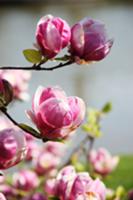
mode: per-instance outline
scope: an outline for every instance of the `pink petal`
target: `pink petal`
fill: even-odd
[[[73,123],[72,127],[75,128],[79,126],[82,122],[84,118],[85,114],[85,104],[81,98],[77,97],[68,97],[69,106],[70,106],[73,116]]]
[[[82,56],[84,49],[85,40],[84,39],[84,32],[83,27],[79,24],[77,24],[73,26],[71,30],[71,36],[72,50],[73,52],[73,50],[77,52],[77,56]]]
[[[72,122],[72,114],[68,105],[66,102],[59,99],[54,98],[50,98],[40,105],[39,112],[41,115],[44,122],[45,123],[49,126],[50,126],[54,128],[61,128],[63,126],[70,126],[70,125]]]

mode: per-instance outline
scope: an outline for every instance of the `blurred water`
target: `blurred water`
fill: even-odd
[[[133,153],[133,147],[132,143],[133,139],[133,111],[132,107],[133,103],[133,21],[132,23],[133,15],[133,6],[129,5],[117,5],[80,3],[82,4],[66,4],[64,5],[48,4],[8,7],[0,7],[0,65],[22,65],[27,66],[28,64],[24,59],[21,53],[23,49],[32,47],[32,44],[35,40],[34,35],[36,24],[40,17],[49,13],[62,17],[68,21],[71,25],[83,17],[88,16],[104,21],[108,28],[110,35],[115,38],[115,43],[109,56],[104,60],[98,63],[88,66],[79,66],[75,65],[62,69],[57,70],[53,72],[43,72],[34,73],[30,85],[30,94],[32,96],[38,85],[59,85],[70,95],[78,95],[84,98],[85,101],[88,106],[93,107],[101,108],[106,101],[111,101],[113,104],[113,112],[103,121],[102,125],[104,133],[104,137],[100,139],[96,144],[96,146],[103,146],[103,145],[113,152]],[[27,122],[24,111],[31,106],[31,102],[26,103],[16,103],[11,110],[12,114],[20,121]]]

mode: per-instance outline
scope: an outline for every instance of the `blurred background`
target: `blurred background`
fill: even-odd
[[[86,101],[87,106],[92,107],[101,108],[107,101],[111,101],[113,105],[113,111],[103,120],[102,127],[104,134],[104,136],[96,142],[96,146],[104,146],[112,152],[115,153],[133,153],[133,91],[133,1],[99,0],[37,0],[6,0],[0,0],[0,65],[5,66],[14,65],[29,66],[30,64],[26,62],[22,54],[22,50],[28,48],[32,48],[32,45],[35,40],[35,33],[36,25],[40,17],[47,14],[50,14],[64,18],[70,25],[87,16],[104,21],[108,29],[109,36],[115,38],[115,41],[111,52],[107,58],[100,62],[89,66],[83,66],[74,65],[51,72],[43,72],[33,73],[30,83],[29,90],[31,98],[38,85],[48,86],[49,85],[59,85],[66,91],[68,95],[76,95],[81,97]],[[25,116],[24,110],[31,108],[31,101],[24,103],[16,102],[9,112],[21,122],[26,122],[30,123]]]

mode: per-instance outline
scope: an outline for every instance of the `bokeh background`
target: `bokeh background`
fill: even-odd
[[[36,24],[41,16],[51,13],[50,14],[61,17],[68,21],[70,25],[87,16],[104,21],[108,29],[109,35],[115,39],[115,41],[111,52],[107,58],[100,62],[89,66],[83,66],[74,65],[51,72],[43,72],[33,73],[29,88],[30,95],[32,96],[38,85],[48,86],[49,85],[59,85],[70,95],[77,95],[83,98],[88,106],[91,107],[101,108],[107,101],[111,101],[113,105],[113,110],[102,123],[102,129],[104,133],[104,136],[96,142],[96,146],[104,146],[112,152],[115,153],[133,153],[133,74],[133,1],[120,1],[112,0],[108,1],[96,0],[72,0],[68,1],[58,0],[40,1],[24,0],[26,1],[19,0],[15,1],[11,0],[10,1],[2,0],[0,2],[0,65],[2,66],[17,65],[26,66],[31,65],[26,62],[22,54],[22,50],[26,48],[32,48],[32,45],[35,40],[35,32]],[[24,110],[31,108],[31,101],[25,103],[17,102],[15,104],[10,110],[13,116],[17,118],[19,122],[26,122],[31,123],[27,119]]]

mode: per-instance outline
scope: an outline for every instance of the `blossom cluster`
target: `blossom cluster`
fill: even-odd
[[[7,112],[9,103],[16,99],[23,100],[27,98],[27,92],[28,82],[30,78],[30,73],[23,71],[18,68],[20,71],[0,70],[0,110],[7,118],[1,116],[0,121],[0,170],[5,170],[16,165],[18,166],[13,174],[0,176],[0,200],[13,200],[17,199],[24,200],[48,200],[52,199],[63,200],[105,200],[109,189],[105,188],[104,178],[112,172],[117,166],[119,160],[118,156],[112,156],[106,149],[102,148],[96,151],[92,147],[92,143],[100,131],[100,127],[98,123],[100,119],[101,113],[93,113],[89,120],[82,128],[86,133],[86,141],[79,146],[77,152],[73,151],[68,161],[62,167],[62,161],[66,154],[71,142],[71,136],[76,133],[77,128],[83,123],[86,111],[85,103],[80,97],[74,96],[68,96],[63,89],[58,86],[50,87],[39,86],[33,96],[31,109],[28,109],[26,113],[28,118],[32,121],[36,128],[35,129],[26,124],[19,123],[12,118]],[[28,61],[32,61],[33,65],[30,69],[40,70],[42,64],[49,60],[54,60],[68,61],[69,64],[75,62],[79,64],[89,63],[93,61],[100,61],[109,53],[114,40],[108,38],[104,23],[87,17],[70,27],[66,21],[58,17],[48,15],[41,18],[37,24],[36,33],[36,41],[35,46],[38,50],[26,50],[24,54]],[[67,55],[61,58],[56,58],[60,51],[67,46]],[[86,148],[86,144],[90,139],[90,148]],[[81,158],[80,166],[83,166],[82,170],[77,167]],[[36,141],[35,137],[40,139],[43,144]],[[113,196],[112,199],[121,200]],[[82,163],[83,156],[85,161]],[[108,110],[106,107],[102,110]]]
[[[42,17],[39,21],[37,25],[36,34],[36,47],[41,51],[44,56],[45,57],[49,59],[54,58],[64,47],[68,46],[69,52],[73,59],[78,63],[83,62],[98,61],[103,59],[109,52],[112,46],[113,42],[113,40],[108,38],[105,28],[103,23],[97,20],[94,20],[88,17],[85,18],[75,24],[70,28],[70,27],[66,21],[58,17],[55,17],[51,15],[47,15],[47,16]]]
[[[0,177],[0,190],[5,196],[7,200],[17,199],[18,197],[22,200],[48,200],[52,196],[62,200],[87,199],[93,199],[104,200],[106,196],[107,191],[103,182],[98,179],[94,180],[91,177],[87,172],[83,172],[77,173],[74,168],[74,165],[64,167],[58,172],[60,165],[67,149],[67,143],[69,144],[69,142],[64,143],[50,141],[41,146],[34,137],[26,133],[20,133],[17,128],[12,125],[9,120],[7,120],[3,117],[0,122],[2,126],[1,129],[1,133],[7,131],[7,134],[11,137],[7,138],[5,135],[5,143],[1,144],[0,150],[5,152],[0,155],[8,155],[4,159],[4,163],[1,157],[0,163],[6,165],[6,163],[10,165],[11,158],[16,153],[16,142],[13,137],[16,132],[20,134],[20,138],[22,143],[22,136],[25,136],[25,151],[23,155],[25,159],[16,172],[12,175],[4,176]],[[97,166],[101,166],[100,170],[95,171],[99,174],[104,177],[105,175],[109,174],[113,171],[116,166],[116,163],[114,167],[114,158],[104,149],[100,149],[97,154],[94,150],[88,153],[87,161],[86,166],[91,162],[91,166],[95,170]],[[12,159],[14,166],[16,163],[16,158]],[[18,139],[19,135],[15,138]],[[20,151],[21,147],[18,146]],[[8,126],[11,129],[7,129]],[[2,196],[3,200],[4,200],[3,194]],[[4,167],[7,168],[8,166]],[[19,143],[17,145],[21,144]],[[17,158],[20,159],[20,157]]]

